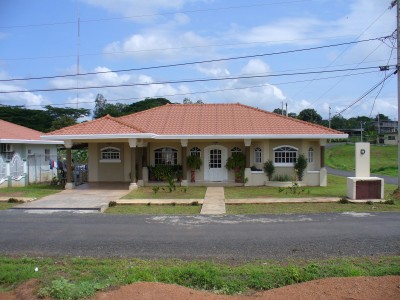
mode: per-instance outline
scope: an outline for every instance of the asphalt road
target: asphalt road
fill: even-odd
[[[67,213],[46,213],[14,211],[0,211],[0,254],[17,255],[118,257],[201,259],[241,260],[256,259],[280,259],[293,257],[312,258],[320,258],[334,256],[400,255],[400,213],[357,213],[294,215],[210,216],[145,216]]]
[[[355,175],[355,171],[348,171],[335,169],[328,167],[326,167],[329,174],[346,177],[354,177]],[[382,178],[384,179],[384,183],[389,184],[393,184],[397,185],[398,183],[398,178],[379,174],[371,174],[371,176],[376,177]]]

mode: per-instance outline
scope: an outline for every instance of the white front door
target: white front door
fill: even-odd
[[[205,148],[205,156],[204,173],[205,171],[204,178],[205,181],[212,181],[216,182],[223,181],[227,181],[228,177],[228,173],[225,166],[227,158],[227,150],[225,147],[217,145],[213,145]]]

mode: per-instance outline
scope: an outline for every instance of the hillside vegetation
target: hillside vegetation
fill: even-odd
[[[381,145],[371,145],[371,173],[392,176],[397,176],[397,146]],[[346,170],[350,171],[355,170],[355,144],[347,144],[343,145],[337,145],[327,148],[326,159],[327,165],[333,168],[342,170]]]

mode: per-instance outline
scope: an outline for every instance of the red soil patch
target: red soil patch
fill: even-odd
[[[343,300],[347,299],[358,300],[379,300],[383,299],[388,300],[400,300],[400,276],[384,276],[382,277],[362,277],[340,278],[330,278],[312,281],[304,283],[292,285],[263,292],[258,292],[248,296],[234,296],[218,295],[208,292],[199,291],[176,285],[157,283],[152,283],[142,282],[129,285],[105,292],[98,293],[92,300],[118,299],[165,300],[181,300],[185,299],[202,300],[261,300],[265,299],[274,300],[285,300],[289,299],[308,300],[324,299],[329,300]],[[34,295],[37,288],[37,280],[31,280],[19,286],[14,292],[0,293],[0,299],[5,300],[14,300],[18,299],[38,300]]]

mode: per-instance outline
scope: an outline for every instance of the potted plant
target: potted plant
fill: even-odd
[[[273,177],[273,175],[275,171],[275,167],[272,160],[267,160],[264,164],[264,172],[265,172],[267,176],[269,181],[271,181]]]
[[[199,169],[200,169],[201,165],[202,165],[202,161],[199,155],[192,155],[187,157],[187,165],[189,169],[190,167],[191,173],[191,182],[195,182],[195,171]]]
[[[238,182],[243,182],[243,178],[245,165],[246,159],[245,155],[241,153],[235,153],[230,157],[228,158],[226,164],[226,168],[229,170],[234,170],[235,174],[235,182],[240,183]]]
[[[300,154],[294,166],[295,171],[299,181],[302,181],[303,179],[304,172],[307,167],[307,160],[304,154]]]

